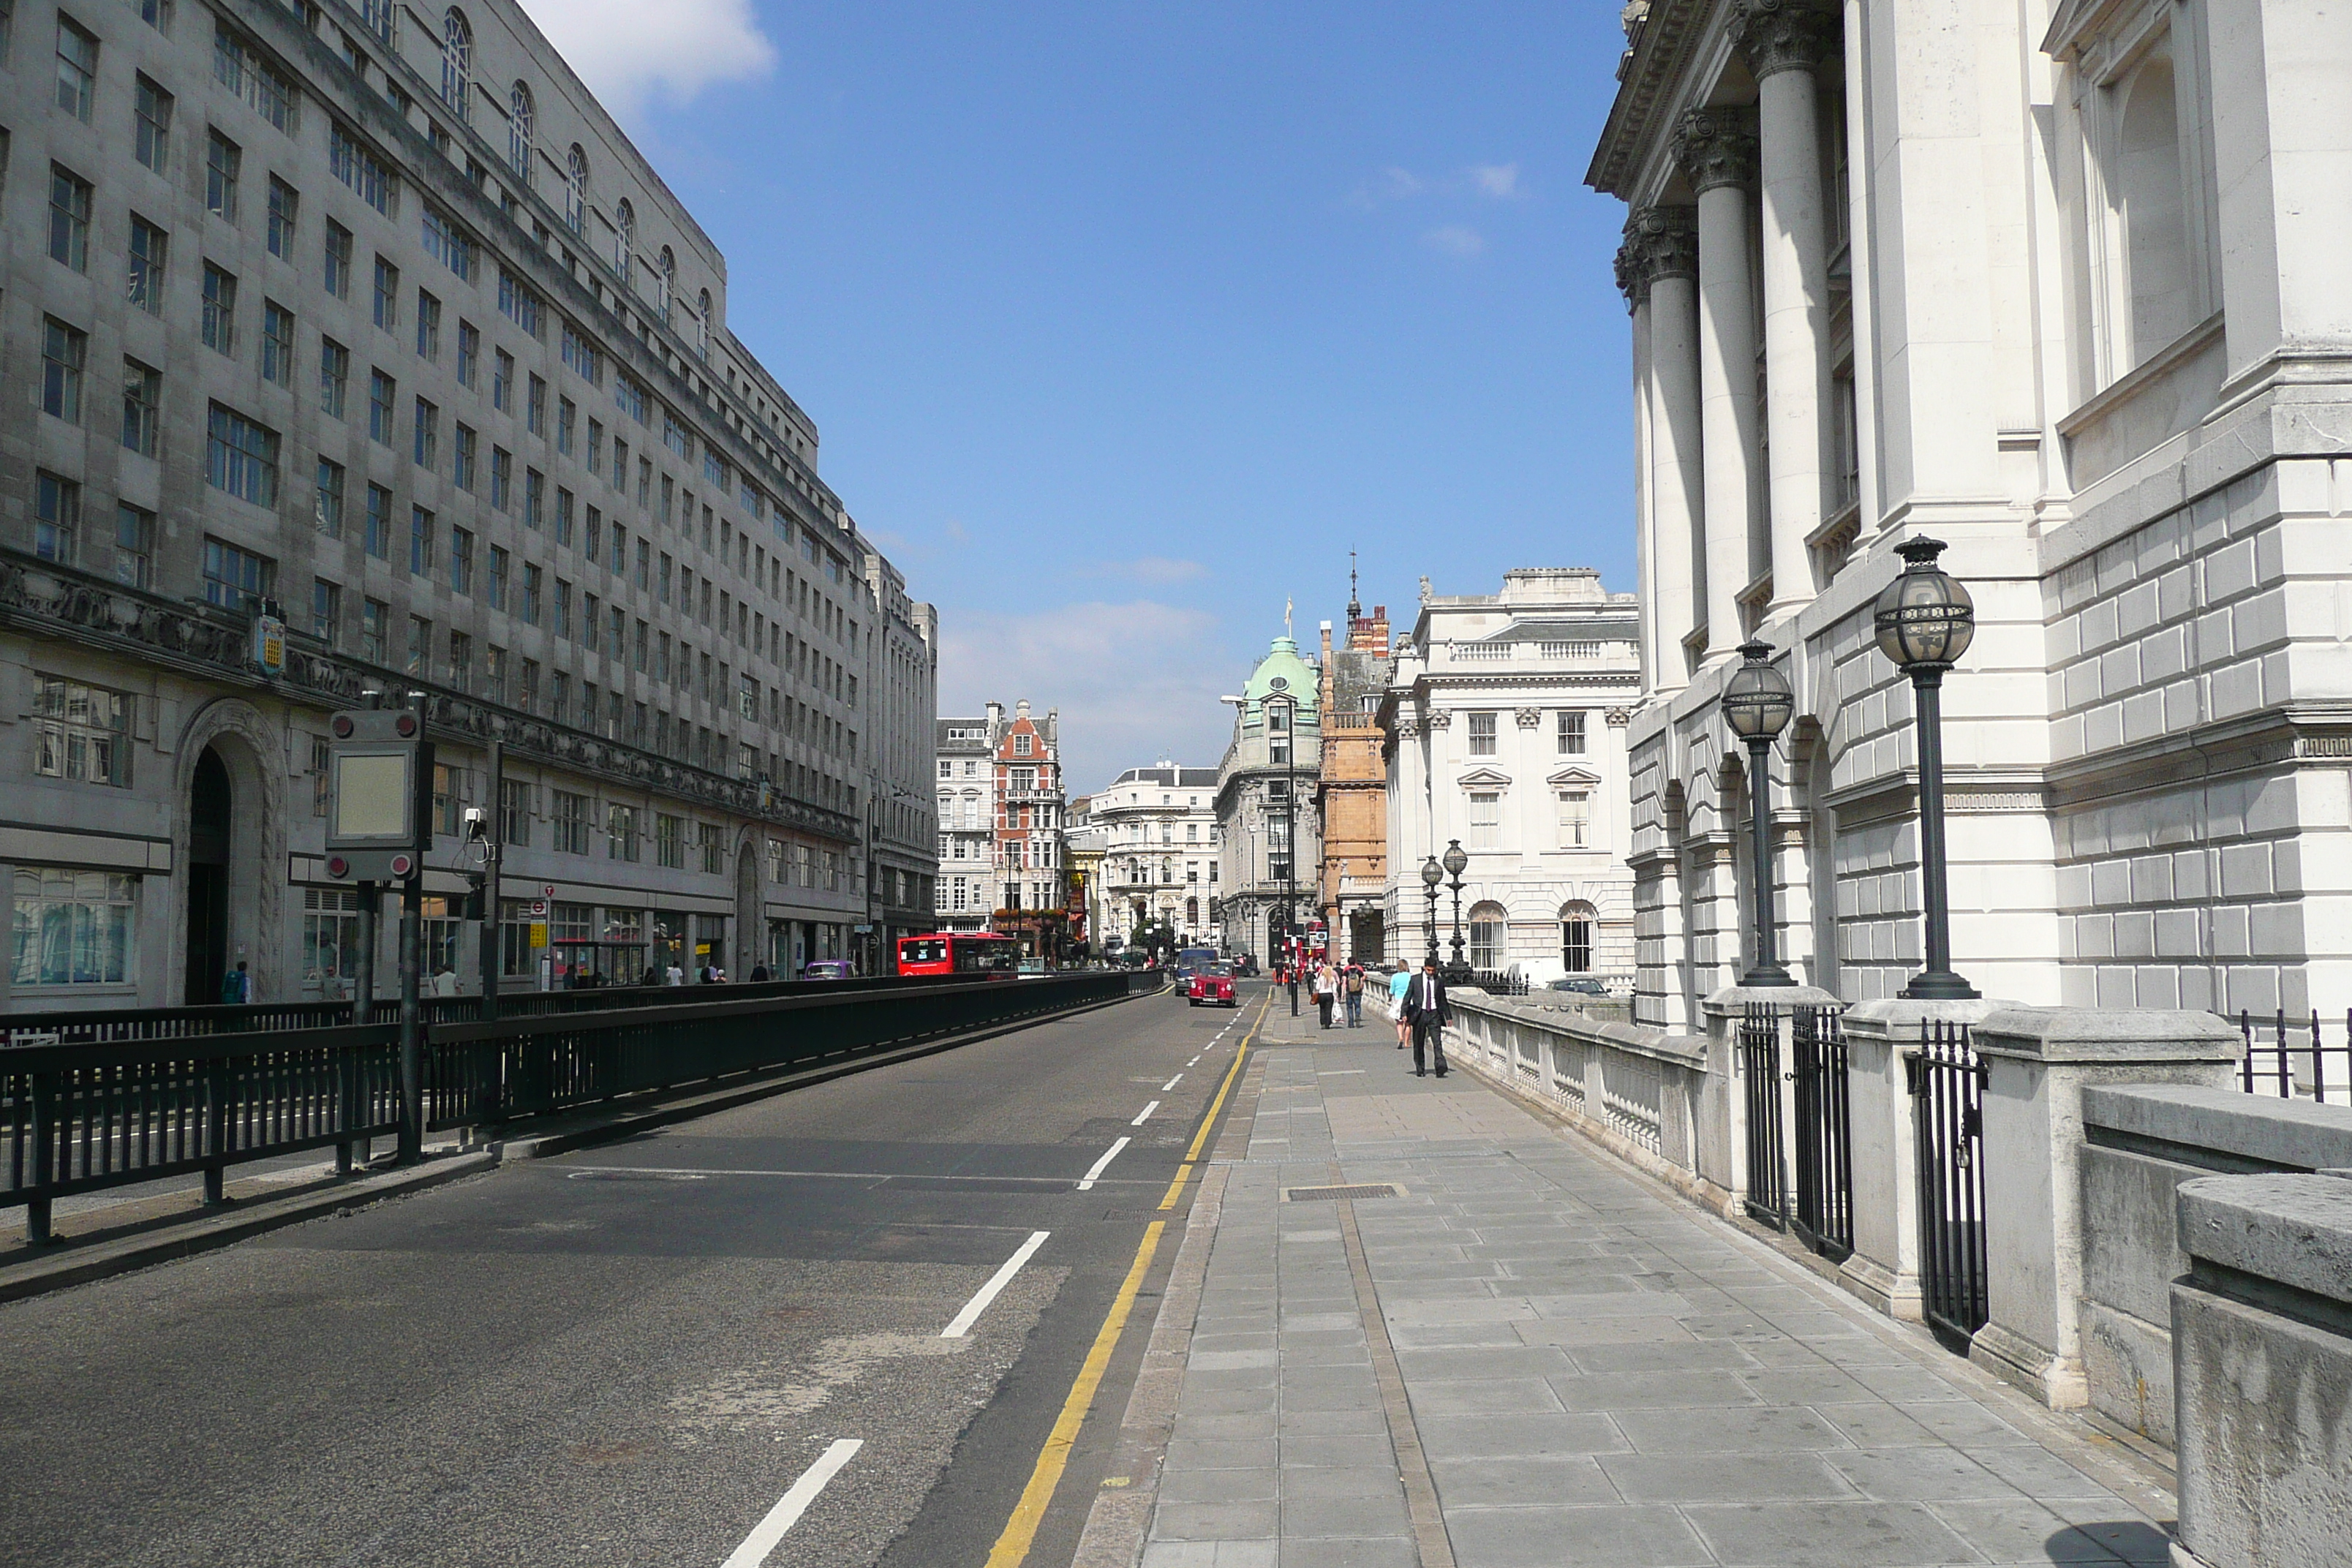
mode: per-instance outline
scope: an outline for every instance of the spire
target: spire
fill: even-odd
[[[1350,550],[1350,595],[1348,613],[1352,630],[1352,623],[1361,618],[1361,609],[1358,589],[1357,552]]]

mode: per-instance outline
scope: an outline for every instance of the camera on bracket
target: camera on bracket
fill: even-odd
[[[468,843],[483,842],[488,837],[488,822],[486,811],[480,807],[465,807],[461,816],[463,837]]]

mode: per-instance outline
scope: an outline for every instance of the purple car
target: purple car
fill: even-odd
[[[852,977],[853,966],[847,960],[819,960],[805,963],[802,978],[808,980],[842,980]]]

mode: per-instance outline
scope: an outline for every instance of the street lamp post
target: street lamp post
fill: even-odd
[[[1925,966],[1902,993],[1908,998],[1930,1000],[1975,998],[1980,994],[1951,969],[1940,731],[1940,689],[1943,674],[1956,664],[1973,640],[1973,601],[1963,585],[1934,564],[1947,545],[1941,541],[1920,536],[1896,547],[1906,567],[1881,594],[1874,606],[1875,637],[1880,649],[1910,678],[1915,690],[1919,760],[1919,823],[1926,942]]]
[[[1754,931],[1750,965],[1740,983],[1747,987],[1793,986],[1795,981],[1776,958],[1776,903],[1770,849],[1769,763],[1771,745],[1793,714],[1793,692],[1788,681],[1771,663],[1772,647],[1759,640],[1747,643],[1738,649],[1746,662],[1728,680],[1720,703],[1731,731],[1747,744],[1750,784]]]
[[[1468,857],[1457,838],[1450,841],[1448,849],[1443,858],[1444,869],[1449,874],[1453,900],[1452,961],[1445,970],[1448,984],[1459,984],[1468,979],[1471,970],[1465,957],[1461,904],[1463,888],[1462,874],[1468,865]]]
[[[1420,873],[1425,889],[1426,904],[1425,928],[1427,934],[1427,961],[1433,963],[1439,960],[1439,950],[1436,923],[1438,889],[1444,879],[1444,872],[1436,857],[1433,855],[1425,859]]]
[[[1260,700],[1265,724],[1265,733],[1270,749],[1272,743],[1274,712],[1278,706],[1283,714],[1284,756],[1283,825],[1283,890],[1281,926],[1286,944],[1290,945],[1289,968],[1295,979],[1289,990],[1293,1016],[1298,1013],[1297,989],[1295,978],[1302,952],[1294,932],[1297,845],[1296,841],[1296,729],[1297,698],[1286,691],[1271,691]]]

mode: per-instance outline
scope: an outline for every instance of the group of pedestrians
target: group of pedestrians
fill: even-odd
[[[1321,1028],[1334,1027],[1335,1014],[1343,1019],[1345,1027],[1360,1027],[1365,979],[1364,967],[1352,962],[1341,966],[1326,960],[1317,966],[1310,978]]]
[[[1451,1016],[1450,1000],[1435,958],[1425,959],[1420,974],[1402,967],[1390,979],[1390,990],[1400,1050],[1412,1047],[1415,1076],[1427,1076],[1433,1064],[1435,1076],[1443,1079],[1449,1071],[1444,1048],[1444,1030]],[[1360,1027],[1366,977],[1364,966],[1352,962],[1338,966],[1326,958],[1304,975],[1314,995],[1320,1028],[1333,1028],[1336,1015],[1349,1028]],[[1277,968],[1276,981],[1296,987],[1301,977],[1299,971]]]

